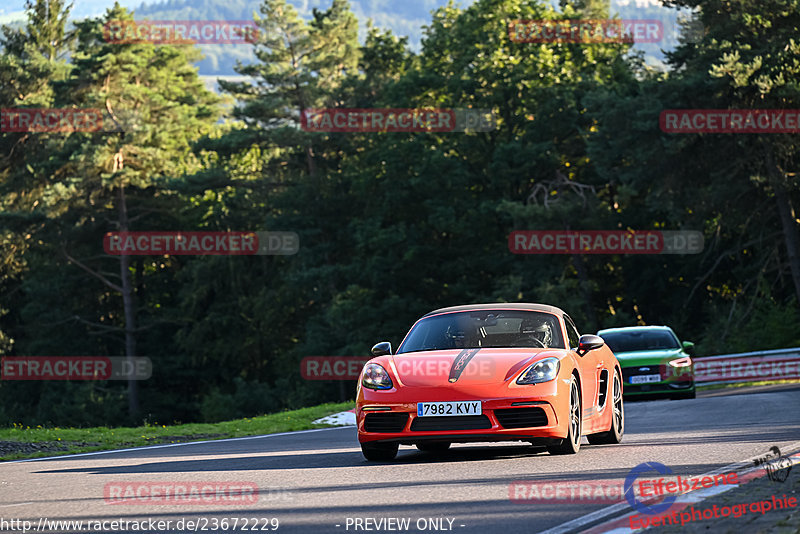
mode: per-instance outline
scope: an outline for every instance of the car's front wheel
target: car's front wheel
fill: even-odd
[[[581,442],[582,422],[582,417],[581,400],[577,381],[573,376],[570,386],[570,393],[569,416],[568,433],[566,437],[560,440],[559,444],[546,446],[548,451],[552,455],[574,454],[579,451]]]
[[[447,451],[452,444],[449,442],[423,442],[416,445],[419,450],[423,452],[437,453]]]
[[[624,432],[624,409],[621,382],[620,378],[617,372],[615,371],[612,389],[612,407],[613,411],[611,429],[608,431],[586,436],[591,445],[607,444],[617,444],[621,442]]]
[[[389,461],[394,460],[398,452],[399,446],[398,443],[361,443],[362,453],[366,460],[371,461]]]

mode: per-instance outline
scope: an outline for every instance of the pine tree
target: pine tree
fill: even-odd
[[[62,136],[24,132],[1,132],[0,137],[0,293],[10,296],[3,303],[14,310],[12,323],[18,324],[20,288],[27,265],[24,257],[32,241],[32,235],[41,223],[40,217],[33,212],[40,194],[47,181],[45,173],[37,172],[31,164],[39,168],[59,146]],[[71,6],[65,6],[64,0],[27,0],[26,5],[27,22],[22,29],[14,29],[4,25],[0,42],[0,100],[3,108],[32,107],[49,107],[53,105],[54,97],[51,82],[65,79],[71,69],[66,60],[74,38],[64,30]],[[0,322],[0,354],[10,351],[16,334],[10,332]],[[0,309],[0,319],[7,313],[9,309]]]
[[[144,269],[141,257],[134,264],[128,254],[115,257],[102,254],[102,235],[109,231],[128,231],[176,225],[182,200],[172,189],[170,182],[199,169],[201,162],[192,151],[193,140],[213,132],[220,113],[217,97],[206,90],[190,62],[198,57],[197,50],[188,46],[155,46],[147,42],[127,44],[107,42],[102,27],[111,21],[133,20],[126,10],[117,5],[101,17],[76,23],[78,44],[72,57],[73,68],[67,80],[53,82],[56,105],[100,110],[105,118],[102,131],[61,134],[63,139],[47,167],[31,161],[29,166],[47,173],[47,185],[38,195],[33,213],[41,215],[46,221],[37,233],[42,247],[71,264],[75,270],[66,269],[61,284],[84,277],[82,282],[97,299],[105,302],[115,293],[122,295],[122,312],[80,309],[89,318],[77,316],[78,323],[113,337],[118,331],[124,334],[124,353],[129,360],[140,355],[137,350],[137,336],[152,324],[140,324],[142,293],[147,286],[145,277],[159,276],[160,268],[152,272]],[[134,418],[141,412],[137,381],[128,380],[129,416]],[[74,316],[70,309],[74,302],[49,303],[53,309]],[[111,274],[107,268],[110,262],[118,262],[118,276]],[[30,283],[43,287],[49,282],[40,278]],[[47,306],[46,300],[34,306]],[[150,323],[160,320],[156,315]]]
[[[259,133],[251,131],[239,144],[247,147],[254,139],[267,146],[300,147],[303,153],[308,174],[316,175],[317,165],[311,138],[298,132],[302,113],[308,108],[337,106],[340,102],[337,92],[347,75],[356,75],[360,51],[357,40],[357,21],[346,0],[334,0],[331,8],[323,12],[314,9],[314,18],[309,24],[299,18],[293,6],[282,0],[266,0],[259,10],[264,17],[256,16],[254,21],[260,30],[253,42],[257,63],[237,66],[237,73],[255,78],[255,83],[233,83],[221,81],[219,87],[235,96],[242,104],[233,114]]]

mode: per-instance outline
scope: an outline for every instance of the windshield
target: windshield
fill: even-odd
[[[648,331],[639,331],[608,333],[604,333],[600,336],[614,353],[621,352],[628,352],[652,350],[675,349],[681,348],[675,336],[671,332],[662,330],[650,330]]]
[[[433,316],[420,321],[413,327],[396,353],[452,349],[475,348],[506,348],[519,347],[542,348],[564,348],[563,338],[558,320],[553,314],[529,311],[482,310],[478,311],[451,313]]]

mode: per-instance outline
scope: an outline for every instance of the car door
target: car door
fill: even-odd
[[[582,355],[578,355],[577,351],[580,335],[576,326],[569,316],[565,315],[564,320],[567,332],[570,348],[574,353],[580,367],[582,382],[583,434],[588,433],[594,430],[597,419],[598,409],[598,389],[599,378],[605,363],[603,359],[601,351],[597,350],[590,351]]]

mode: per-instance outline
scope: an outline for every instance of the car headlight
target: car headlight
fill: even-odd
[[[680,357],[682,358],[675,359],[668,362],[670,366],[678,368],[679,367],[687,367],[692,365],[692,361],[690,357]]]
[[[366,365],[362,374],[362,385],[367,388],[379,390],[392,388],[393,384],[387,371],[379,364],[372,363]]]
[[[691,367],[693,363],[691,358],[687,356],[670,360],[666,368],[666,378],[676,377],[680,380],[692,380]]]
[[[517,379],[516,383],[521,385],[528,384],[533,384],[545,382],[553,380],[557,377],[558,372],[560,368],[560,360],[554,357],[550,357],[539,361],[532,365]]]

